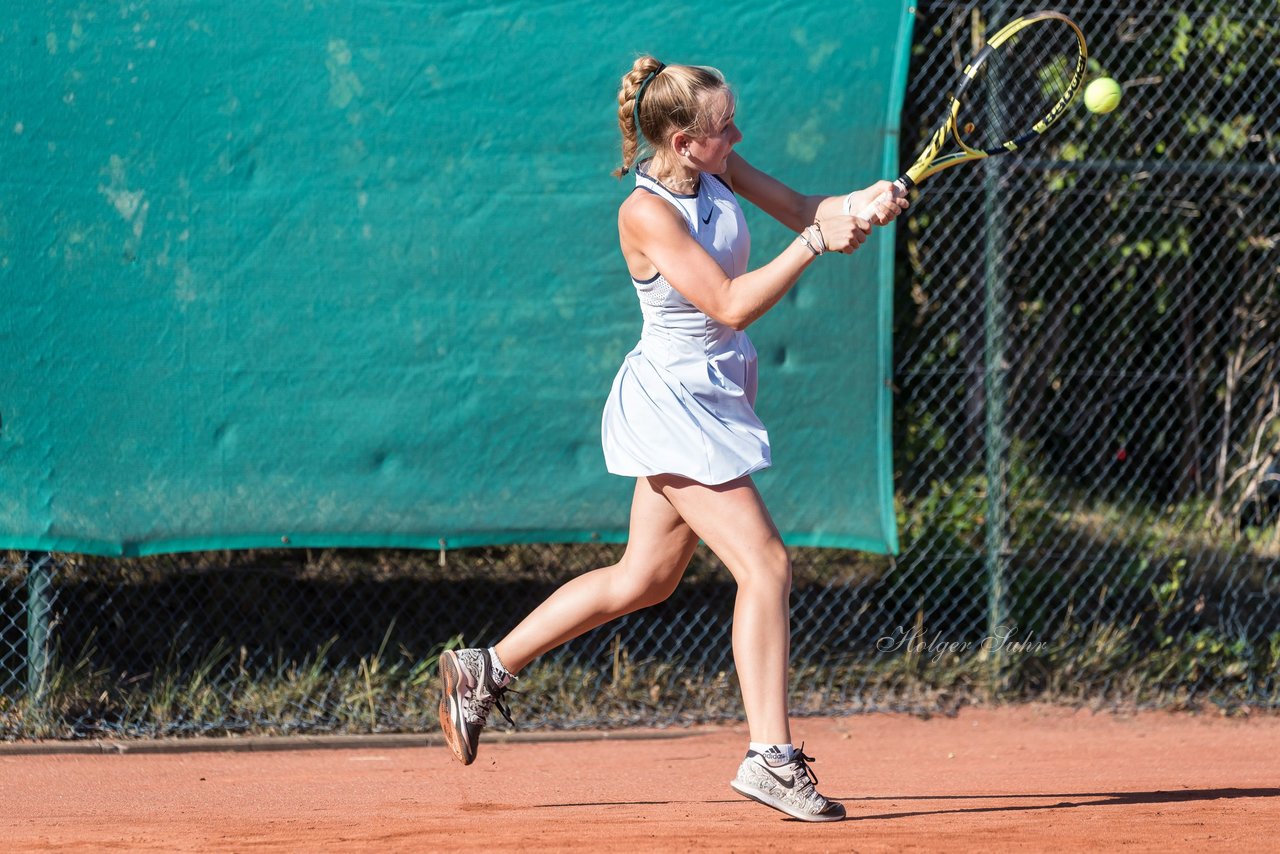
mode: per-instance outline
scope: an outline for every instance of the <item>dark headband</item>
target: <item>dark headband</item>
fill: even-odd
[[[664,63],[659,63],[658,67],[653,71],[649,73],[641,84],[635,97],[634,114],[634,120],[637,136],[644,137],[640,127],[640,105],[642,96],[649,83],[666,67]]]

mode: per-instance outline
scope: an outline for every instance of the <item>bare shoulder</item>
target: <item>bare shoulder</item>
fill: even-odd
[[[618,226],[620,245],[630,273],[636,280],[648,280],[657,274],[657,269],[649,256],[654,246],[664,243],[664,237],[673,226],[671,217],[678,217],[671,205],[651,193],[638,189],[630,194],[619,207]]]
[[[636,190],[625,199],[619,209],[619,228],[623,235],[634,235],[642,233],[661,233],[674,226],[684,231],[684,221],[674,207],[662,198],[643,190]]]

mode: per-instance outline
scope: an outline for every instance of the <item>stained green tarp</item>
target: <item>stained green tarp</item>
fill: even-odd
[[[862,4],[838,14],[829,3],[457,3],[195,0],[14,3],[0,26],[0,63],[7,85],[0,107],[0,548],[116,554],[275,546],[414,546],[624,538],[632,482],[605,473],[599,438],[600,411],[619,362],[638,337],[641,317],[616,243],[615,209],[632,185],[609,176],[618,160],[617,83],[638,52],[722,68],[738,93],[743,156],[801,191],[838,193],[896,174],[896,129],[910,38],[910,11],[897,3]],[[895,549],[889,425],[891,233],[883,232],[855,256],[821,258],[782,304],[750,330],[762,358],[759,412],[772,434],[775,467],[755,477],[789,543]],[[752,208],[753,267],[770,259],[793,236]]]

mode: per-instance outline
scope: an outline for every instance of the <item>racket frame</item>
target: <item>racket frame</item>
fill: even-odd
[[[959,83],[949,97],[944,118],[935,128],[928,143],[911,167],[893,183],[898,195],[904,195],[926,178],[957,164],[979,160],[1018,150],[1040,136],[1062,116],[1081,88],[1087,67],[1087,45],[1081,28],[1068,16],[1052,10],[1042,10],[1018,18],[1001,27],[967,63],[961,74]],[[958,130],[957,124],[963,94],[975,80],[979,70],[994,52],[1014,35],[1028,27],[1047,20],[1055,20],[1067,24],[1077,36],[1079,49],[1076,65],[1062,95],[1046,114],[1027,132],[992,148],[975,148],[965,143]],[[939,157],[939,153],[950,137],[958,147],[958,151]],[[860,215],[865,219],[874,212],[877,200]],[[852,195],[845,200],[845,214],[851,214]]]

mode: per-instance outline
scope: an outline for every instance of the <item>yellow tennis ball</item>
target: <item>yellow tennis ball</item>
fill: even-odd
[[[1096,114],[1104,114],[1113,111],[1118,105],[1121,99],[1122,93],[1121,87],[1114,79],[1106,77],[1096,79],[1089,83],[1084,93],[1084,101],[1088,110]]]

